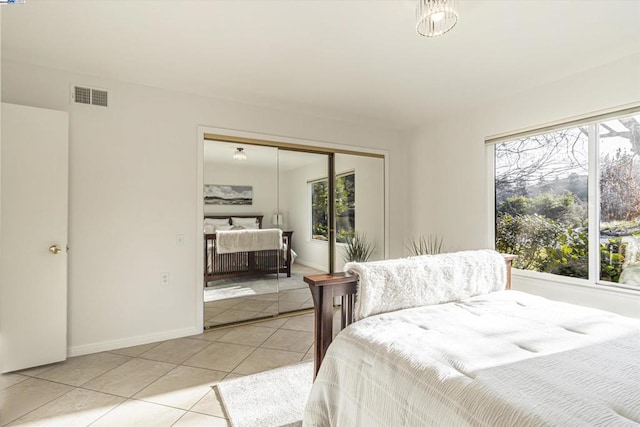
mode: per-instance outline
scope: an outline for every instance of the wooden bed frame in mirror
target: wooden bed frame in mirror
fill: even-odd
[[[208,282],[223,279],[245,276],[257,276],[267,274],[286,273],[287,277],[291,277],[291,253],[292,231],[283,231],[283,242],[286,246],[286,252],[283,257],[279,250],[250,251],[224,254],[217,254],[215,250],[216,234],[204,234],[204,279],[205,287]],[[263,215],[242,215],[231,214],[227,215],[205,215],[204,219],[228,219],[231,226],[231,217],[242,218],[257,218],[258,229],[262,229]]]
[[[317,374],[321,363],[333,338],[334,302],[334,297],[341,297],[340,318],[340,330],[354,322],[354,311],[355,297],[357,292],[358,276],[347,273],[335,273],[333,274],[325,274],[304,276],[304,281],[308,284],[313,297],[315,317],[314,324],[314,379]],[[511,289],[511,269],[513,260],[518,257],[514,255],[504,255],[505,262],[507,267],[507,276],[506,289]]]

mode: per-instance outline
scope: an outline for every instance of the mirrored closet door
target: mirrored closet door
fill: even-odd
[[[282,228],[292,234],[291,275],[287,277],[280,276],[278,300],[280,313],[284,313],[313,308],[313,303],[308,285],[302,280],[305,275],[326,273],[330,271],[329,260],[330,249],[329,232],[330,217],[328,203],[328,175],[330,155],[280,149],[278,153],[279,187],[279,216],[282,220]]]
[[[336,246],[334,263],[336,272],[342,271],[345,264],[350,261],[356,261],[360,262],[382,260],[385,253],[385,199],[384,158],[349,154],[335,153],[335,191],[336,195],[335,208]]]
[[[208,328],[242,321],[273,317],[279,313],[278,303],[279,277],[286,276],[287,267],[280,249],[280,231],[273,224],[273,214],[277,213],[278,177],[278,148],[249,145],[242,145],[217,141],[205,141],[204,146],[204,262],[204,327]]]
[[[204,327],[208,328],[239,322],[262,319],[313,308],[312,296],[303,276],[341,271],[347,261],[383,260],[385,253],[384,159],[378,156],[326,152],[309,148],[259,145],[254,141],[240,143],[205,139],[203,176],[204,180]]]

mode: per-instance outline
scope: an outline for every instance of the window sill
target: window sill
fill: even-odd
[[[599,291],[620,294],[632,295],[636,296],[640,295],[640,289],[631,289],[611,284],[598,284],[590,282],[585,279],[580,279],[569,277],[565,277],[553,274],[539,272],[527,270],[515,269],[515,267],[512,271],[513,277],[540,280],[550,283],[554,283],[582,288],[586,288]]]
[[[329,242],[328,240],[310,239],[310,242],[316,244],[328,244]],[[344,243],[336,242],[336,247],[345,247],[346,245],[346,243]]]

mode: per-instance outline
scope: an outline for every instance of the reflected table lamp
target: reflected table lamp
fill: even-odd
[[[272,217],[272,225],[276,226],[277,228],[281,228],[284,223],[283,220],[283,215],[281,214],[274,214]]]

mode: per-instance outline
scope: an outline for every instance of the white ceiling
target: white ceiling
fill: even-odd
[[[251,145],[204,140],[204,159],[205,163],[256,168],[255,167],[271,169],[274,173],[277,171],[284,172],[303,167],[319,162],[327,162],[327,157],[323,154],[318,154],[284,150],[273,147]],[[238,147],[243,148],[246,155],[246,160],[234,160],[233,155]]]
[[[419,125],[430,118],[481,105],[638,52],[640,48],[640,0],[548,0],[526,1],[512,0],[460,0],[460,20],[455,29],[440,38],[426,39],[415,34],[414,1],[294,0],[286,1],[98,0],[68,1],[27,0],[27,4],[2,7],[2,57],[7,59],[70,70],[107,78],[281,108],[306,109],[314,113],[401,128]]]

